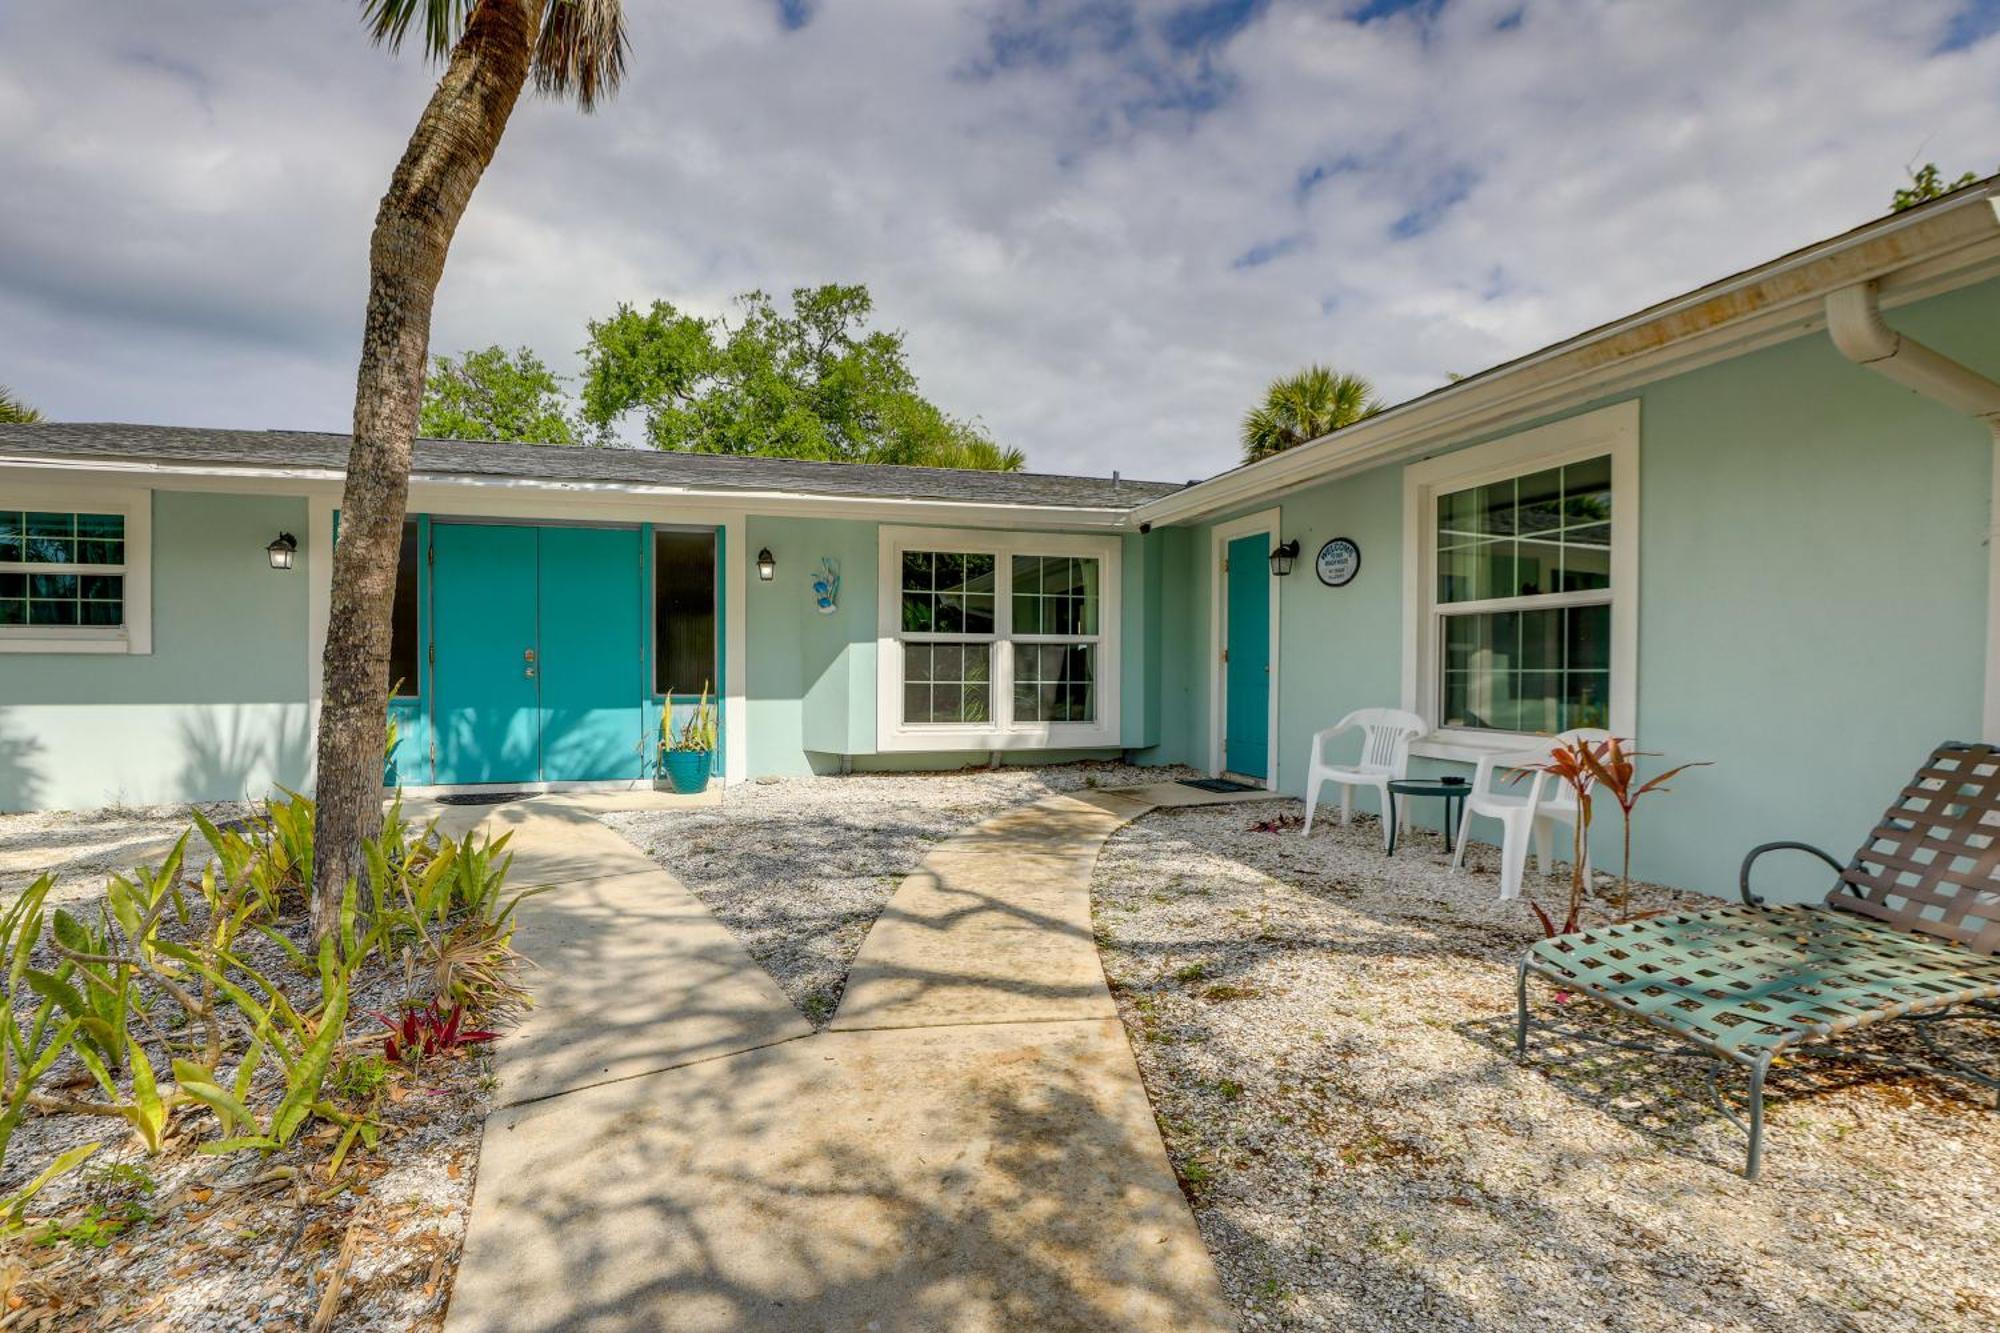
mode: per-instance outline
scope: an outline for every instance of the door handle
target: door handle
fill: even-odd
[[[532,648],[524,649],[523,656],[524,660],[524,678],[534,679],[537,675],[536,658],[536,650]]]

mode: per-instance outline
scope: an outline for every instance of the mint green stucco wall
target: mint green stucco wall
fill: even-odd
[[[876,640],[878,620],[879,523],[848,520],[751,516],[747,524],[745,560],[768,546],[778,569],[769,585],[750,579],[747,590],[747,692],[748,772],[754,776],[837,772],[844,758],[855,768],[882,770],[949,768],[989,762],[987,751],[877,754]],[[1184,533],[1125,537],[1120,556],[1121,652],[1121,743],[1128,750],[1156,748],[1162,724],[1159,678],[1163,670],[1183,670],[1177,657],[1170,663],[1157,649],[1165,599],[1173,594],[1155,561],[1155,552],[1176,547]],[[842,583],[837,611],[823,616],[812,607],[810,581],[823,556],[839,561]],[[1009,763],[1055,762],[1118,751],[1017,751],[1004,756]]]
[[[1842,359],[1822,332],[1579,408],[1577,413],[1634,397],[1640,405],[1641,528],[1638,728],[1641,744],[1675,758],[1712,760],[1641,811],[1635,871],[1649,877],[1727,895],[1748,847],[1778,837],[1820,842],[1844,858],[1935,741],[1979,737],[1983,689],[1990,439],[1984,428]],[[1365,552],[1362,575],[1345,590],[1321,587],[1307,566],[1281,583],[1279,786],[1300,792],[1311,734],[1356,707],[1399,704],[1402,674],[1402,465],[1279,496],[1285,537],[1299,537],[1307,559],[1332,535],[1353,536]],[[1892,323],[1975,368],[2000,376],[2000,283],[1990,283],[1892,313]],[[1197,556],[1189,662],[1191,735],[1162,757],[1207,763],[1207,524],[1190,530]],[[1599,827],[1599,863],[1615,856],[1615,817]],[[1818,881],[1804,870],[1775,879],[1799,892]]]
[[[746,593],[748,771],[752,776],[837,771],[841,754],[875,749],[875,700],[874,667],[876,630],[877,524],[854,521],[752,517],[747,524],[745,567],[758,550],[769,547],[777,563],[776,577],[767,585],[750,576]],[[813,606],[811,580],[823,556],[838,561],[842,581],[836,611],[822,616]]]
[[[303,785],[310,769],[311,747],[307,686],[308,557],[303,545],[291,572],[272,571],[264,547],[282,530],[306,537],[307,507],[301,498],[158,491],[153,497],[152,652],[147,655],[0,654],[0,809],[75,808],[266,795],[274,784]]]

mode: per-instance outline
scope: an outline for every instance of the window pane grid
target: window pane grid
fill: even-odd
[[[903,650],[904,722],[913,723],[982,724],[991,718],[991,646],[984,643],[907,643]]]
[[[1437,496],[1435,505],[1436,525],[1437,602],[1441,605],[1511,597],[1606,590],[1610,585],[1611,504],[1609,455]]]
[[[1098,632],[1099,598],[1099,562],[1093,557],[1015,555],[1012,559],[1012,633],[1019,635],[1067,637],[1093,636]]]
[[[1014,716],[1017,721],[1048,722],[1095,722],[1095,645],[1085,644],[1016,643],[1012,646],[1014,669]]]
[[[61,511],[0,510],[0,626],[118,628],[124,624],[125,519],[123,515]]]
[[[969,634],[982,635],[995,633],[997,561],[993,554],[923,551],[907,551],[902,557],[901,624],[905,633],[958,635]]]
[[[1448,613],[1440,615],[1440,720],[1447,727],[1538,733],[1608,725],[1611,606],[1601,603],[1525,610]]]

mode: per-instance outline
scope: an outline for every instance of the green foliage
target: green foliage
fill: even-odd
[[[1245,463],[1254,462],[1316,439],[1382,411],[1369,382],[1360,376],[1339,373],[1324,365],[1313,364],[1296,373],[1276,379],[1268,386],[1264,401],[1247,414],[1240,429]]]
[[[1919,168],[1906,170],[1910,179],[1910,186],[1894,190],[1890,212],[1901,212],[1976,183],[1981,177],[1969,170],[1950,182],[1945,181],[1936,162],[1926,162]]]
[[[0,917],[0,952],[6,962],[4,991],[0,991],[0,1163],[4,1163],[8,1143],[34,1098],[38,1084],[73,1042],[81,1021],[73,1014],[59,1019],[65,1012],[59,999],[34,991],[27,981],[30,956],[43,931],[45,900],[55,881],[45,874],[28,887]],[[17,1198],[30,1197],[45,1179]]]
[[[327,1091],[333,1096],[351,1104],[364,1106],[371,1102],[389,1078],[390,1065],[382,1056],[371,1053],[343,1053],[338,1056],[326,1083]]]
[[[534,37],[530,75],[538,93],[574,99],[581,110],[588,112],[617,89],[622,79],[626,46],[621,0],[562,0],[543,8],[540,29]],[[433,60],[444,60],[458,43],[474,6],[465,0],[362,0],[363,19],[376,43],[397,51],[413,26],[419,30],[424,53]]]
[[[151,1214],[143,1205],[134,1200],[116,1204],[90,1203],[78,1214],[66,1220],[51,1219],[43,1223],[41,1231],[34,1238],[37,1245],[47,1247],[66,1244],[79,1248],[106,1248],[121,1234],[133,1227],[150,1220]]]
[[[425,380],[420,422],[421,435],[437,438],[571,445],[579,443],[577,431],[569,418],[562,380],[525,346],[511,353],[496,344],[485,349],[468,351],[457,357],[437,355]]]
[[[699,701],[676,733],[670,726],[671,708],[662,711],[662,750],[688,752],[714,752],[717,742],[717,728],[715,708],[711,702],[709,682],[704,681]]]
[[[0,1200],[0,1238],[19,1231],[24,1224],[26,1207],[50,1182],[81,1167],[85,1161],[102,1147],[102,1143],[91,1143],[73,1148],[57,1156],[53,1162],[18,1191]]]
[[[793,290],[790,312],[781,311],[766,292],[752,291],[738,297],[736,321],[701,319],[660,300],[644,311],[622,303],[609,318],[590,322],[582,396],[582,419],[607,442],[619,421],[632,412],[642,413],[646,438],[656,448],[712,453],[1018,471],[1026,462],[1019,450],[1000,448],[977,423],[950,416],[920,395],[900,332],[867,328],[873,301],[864,285],[827,285]]]
[[[199,1105],[214,1114],[220,1134],[199,1149],[210,1154],[281,1149],[315,1118],[343,1128],[328,1169],[331,1176],[356,1142],[374,1145],[380,1129],[367,1114],[386,1071],[381,1060],[342,1052],[354,979],[365,966],[386,970],[400,957],[413,978],[421,963],[454,1012],[507,1016],[528,1002],[514,976],[522,960],[511,950],[512,915],[525,894],[506,895],[509,838],[440,838],[434,822],[416,828],[394,803],[379,838],[364,845],[365,875],[347,884],[336,929],[310,955],[290,938],[311,882],[313,804],[289,792],[252,818],[225,828],[196,813],[194,828],[214,853],[197,877],[184,874],[187,834],[159,865],[111,879],[95,918],[44,908],[54,880],[44,875],[0,914],[0,956],[7,966],[0,994],[0,1163],[12,1132],[28,1109],[117,1118],[152,1152],[160,1151],[176,1108]],[[296,969],[318,981],[316,996],[300,998],[246,960],[239,949],[247,929],[278,944]],[[64,1052],[73,1052],[101,1096],[88,1102],[43,1095],[36,1088]],[[89,1244],[134,1220],[112,1209],[63,1223],[57,1238]],[[274,1104],[251,1105],[263,1071],[282,1086]],[[17,1230],[22,1205],[51,1175],[3,1205]],[[53,967],[32,966],[45,926]],[[125,1168],[135,1185],[152,1179],[142,1168]]]
[[[31,424],[40,422],[43,418],[40,412],[26,403],[4,386],[0,386],[0,424]]]
[[[115,945],[108,909],[101,908],[100,926],[95,929],[60,909],[53,914],[52,935],[58,947],[77,956],[64,958],[54,973],[29,967],[23,975],[33,991],[52,1000],[77,1024],[77,1040],[112,1070],[122,1070],[125,1062],[125,1036],[131,1001],[131,983],[134,969],[113,959]]]
[[[154,1174],[139,1163],[107,1162],[85,1167],[81,1177],[88,1186],[101,1191],[122,1195],[152,1196],[157,1192],[158,1182]]]

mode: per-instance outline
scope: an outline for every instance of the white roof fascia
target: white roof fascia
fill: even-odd
[[[1087,506],[1036,505],[898,497],[848,496],[614,482],[595,482],[412,472],[412,509],[427,495],[479,493],[503,516],[558,515],[565,507],[658,509],[667,504],[681,511],[749,512],[768,515],[928,522],[970,527],[1048,527],[1072,530],[1121,531],[1132,526],[1129,509]],[[99,458],[0,456],[0,469],[160,480],[179,489],[222,481],[227,489],[264,491],[289,483],[301,491],[337,491],[345,479],[342,471],[324,468],[271,468],[224,464],[178,464]]]

